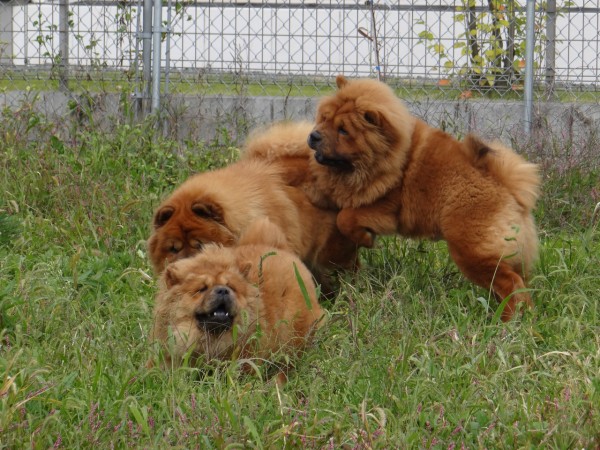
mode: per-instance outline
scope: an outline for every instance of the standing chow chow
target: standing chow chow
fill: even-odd
[[[528,162],[508,148],[496,142],[486,143],[471,135],[460,141],[412,116],[388,86],[375,80],[350,80],[338,75],[336,94],[323,99],[318,106],[316,124],[308,139],[308,144],[315,152],[309,165],[310,181],[304,184],[304,189],[315,204],[334,204],[341,209],[337,219],[338,228],[360,246],[371,247],[377,234],[399,234],[410,237],[446,240],[451,256],[464,275],[477,285],[491,289],[500,302],[510,296],[502,314],[503,321],[511,319],[518,303],[532,304],[525,288],[525,280],[537,255],[537,232],[531,212],[539,194],[540,181],[537,166]]]

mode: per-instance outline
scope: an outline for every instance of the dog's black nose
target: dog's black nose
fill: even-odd
[[[225,286],[218,286],[214,288],[213,292],[216,297],[221,298],[228,298],[230,295],[231,291],[229,287]]]
[[[311,132],[308,138],[308,146],[313,149],[316,150],[319,144],[322,140],[322,136],[317,130]]]

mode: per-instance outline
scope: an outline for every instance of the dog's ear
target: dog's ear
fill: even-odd
[[[382,115],[377,111],[372,110],[374,111],[366,111],[363,115],[364,118],[366,122],[377,127],[381,128],[383,125],[383,120],[384,122]]]
[[[340,89],[345,86],[348,82],[348,81],[343,75],[339,74],[336,78],[336,86],[337,84],[338,89]]]
[[[224,211],[222,207],[215,203],[209,201],[204,200],[198,201],[192,204],[191,209],[194,214],[199,217],[206,219],[215,221],[219,223],[224,224]]]
[[[163,226],[168,222],[175,212],[175,208],[169,206],[165,206],[158,209],[155,214],[153,222],[155,230]]]
[[[182,276],[178,269],[177,264],[171,264],[166,267],[164,274],[164,280],[167,288],[169,289],[176,285],[180,284],[182,280]]]

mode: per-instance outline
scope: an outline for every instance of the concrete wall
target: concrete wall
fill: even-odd
[[[295,97],[266,97],[173,95],[163,101],[165,129],[178,138],[209,141],[226,132],[234,142],[242,140],[250,130],[262,124],[284,119],[293,120],[313,120],[318,99]],[[509,144],[527,139],[523,132],[523,106],[521,102],[509,101],[475,100],[470,99],[457,101],[420,100],[406,103],[411,111],[431,124],[459,136],[469,132],[475,132],[487,138],[499,138]],[[90,94],[83,96],[53,91],[36,93],[20,91],[8,91],[0,94],[0,108],[17,109],[30,106],[48,118],[67,125],[71,119],[83,122],[93,119],[94,126],[110,129],[114,124],[123,122],[127,108],[132,109],[129,99],[124,100],[117,94]],[[586,142],[600,134],[600,105],[593,103],[567,103],[545,102],[535,105],[534,137],[543,134],[545,138]]]

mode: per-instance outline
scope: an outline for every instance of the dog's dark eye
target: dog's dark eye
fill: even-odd
[[[199,217],[205,218],[209,218],[209,219],[213,217],[213,214],[210,208],[205,205],[194,205],[192,208],[193,213]]]
[[[171,248],[170,246],[169,252],[175,254],[177,254],[179,251],[179,249],[174,246],[172,246]]]
[[[201,250],[203,248],[203,244],[200,240],[192,239],[188,243],[190,247],[197,250]]]
[[[207,291],[208,287],[205,285],[203,286],[198,289],[198,293],[202,293],[206,291]]]
[[[348,133],[343,127],[339,127],[338,129],[338,133],[341,135],[345,136],[349,134]]]

